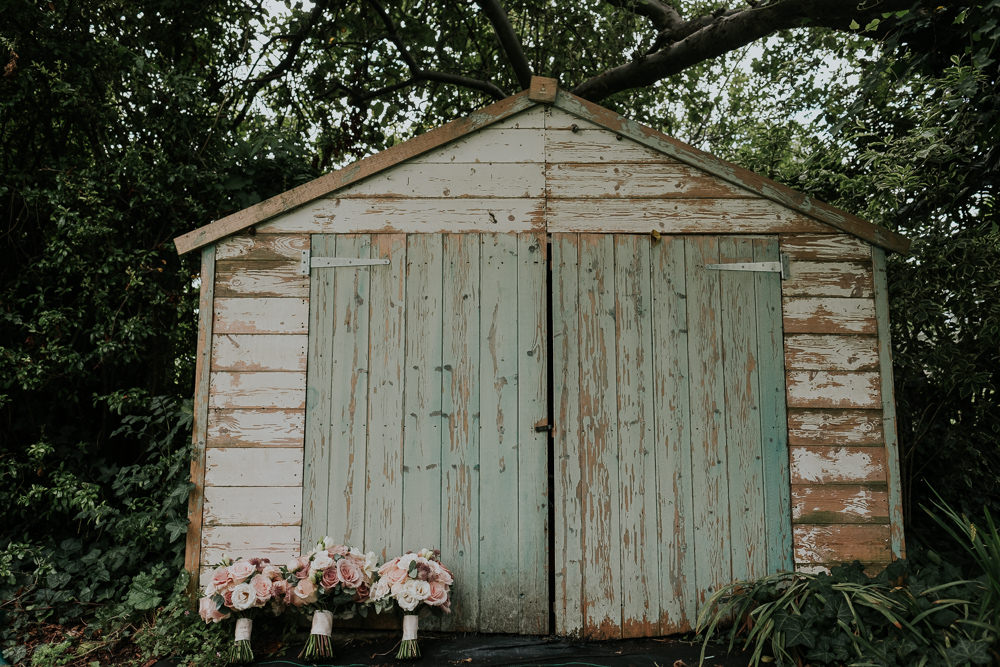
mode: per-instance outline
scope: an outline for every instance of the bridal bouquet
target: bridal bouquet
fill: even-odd
[[[291,593],[291,603],[296,606],[313,608],[312,628],[309,638],[299,657],[309,660],[332,657],[333,653],[331,641],[333,616],[336,611],[340,617],[349,618],[356,612],[365,615],[367,611],[366,603],[372,587],[376,564],[374,553],[363,553],[358,549],[334,543],[330,537],[324,537],[313,551],[290,561],[287,567],[289,581],[297,580]]]
[[[269,605],[279,612],[290,588],[281,569],[273,565],[265,558],[252,558],[248,560],[239,559],[232,561],[227,559],[217,565],[199,603],[199,613],[206,623],[217,623],[232,616],[236,619],[234,645],[230,648],[229,659],[230,663],[245,663],[254,660],[250,639],[252,627],[252,617],[255,611]]]
[[[450,590],[453,580],[451,572],[440,563],[438,550],[423,549],[394,558],[378,569],[379,578],[369,596],[379,612],[394,605],[403,611],[403,636],[396,659],[419,659],[420,653],[417,639],[419,606],[423,605],[446,613],[450,613]]]

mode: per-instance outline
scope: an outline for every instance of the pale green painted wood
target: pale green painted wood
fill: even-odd
[[[368,435],[365,549],[375,551],[383,560],[403,553],[402,531],[404,511],[402,481],[402,430],[403,422],[405,289],[406,237],[399,234],[378,234],[372,236],[372,257],[390,259],[390,264],[371,271],[369,306],[369,336]]]
[[[554,445],[554,483],[555,523],[554,527],[555,631],[561,635],[577,635],[583,631],[583,542],[581,518],[583,489],[581,483],[578,443],[581,437],[579,390],[580,385],[579,258],[579,234],[553,234],[551,238],[553,355]]]
[[[765,522],[767,527],[767,569],[769,573],[792,570],[793,566],[793,553],[787,420],[785,398],[785,384],[780,277],[777,273],[754,273],[757,328],[757,352],[761,431],[761,444],[763,457]],[[778,241],[773,238],[754,239],[754,261],[777,261],[779,257]]]
[[[442,499],[442,560],[454,569],[459,584],[452,591],[452,613],[442,619],[442,628],[448,630],[475,629],[479,623],[477,574],[479,559],[479,348],[480,239],[478,234],[447,234],[444,238],[443,322],[443,376],[442,409],[446,419],[442,435],[443,494]]]
[[[352,545],[363,545],[366,513],[365,491],[367,472],[368,375],[369,301],[370,269],[366,267],[318,269],[333,274],[335,280],[331,321],[323,323],[333,329],[332,351],[328,361],[330,378],[330,427],[328,461],[329,494],[325,534],[337,541]],[[336,257],[370,258],[371,241],[367,235],[340,235],[336,237]]]
[[[767,544],[763,493],[763,470],[757,365],[758,350],[755,293],[755,272],[719,271],[721,294],[727,461],[728,465],[731,562],[733,580],[751,580],[764,575],[767,569],[766,552]],[[753,241],[746,238],[722,237],[719,242],[720,263],[753,262]]]
[[[703,603],[712,592],[731,581],[729,512],[724,405],[725,401],[720,312],[719,272],[705,269],[704,264],[719,263],[718,237],[687,237],[686,242],[686,272],[689,333],[688,337],[690,410],[694,510],[696,575],[699,603]]]
[[[691,434],[689,389],[687,302],[685,243],[684,238],[664,237],[650,249],[653,312],[652,321],[654,347],[653,362],[655,433],[655,464],[659,501],[658,514],[661,633],[666,634],[689,630],[695,623],[697,594],[695,570],[694,527],[694,507],[692,483]]]
[[[405,513],[402,519],[403,549],[417,549],[425,546],[437,548],[441,545],[441,489],[442,483],[441,456],[442,422],[441,410],[442,372],[442,328],[443,240],[440,234],[408,235],[407,243],[406,328],[403,454],[403,497]]]
[[[905,547],[902,502],[900,462],[894,395],[894,384],[892,363],[891,340],[889,325],[889,308],[885,250],[872,246],[872,258],[874,270],[876,316],[878,335],[883,431],[887,453],[889,506],[890,532],[890,547],[894,558],[905,558]]]
[[[617,433],[619,456],[620,529],[622,600],[622,633],[625,637],[658,635],[660,626],[660,599],[658,509],[657,484],[653,366],[652,359],[658,347],[653,344],[650,245],[649,237],[634,235],[616,235],[613,239],[614,245],[617,381]]]
[[[546,237],[542,234],[519,234],[517,244],[517,421],[518,577],[521,618],[519,632],[527,634],[548,634],[549,629],[548,450],[550,440],[547,432],[537,432],[534,425],[548,415],[548,386],[547,291],[548,287]]]
[[[622,624],[620,522],[621,503],[618,457],[615,341],[614,248],[612,235],[593,234],[580,236],[579,286],[580,296],[580,382],[578,392],[580,402],[581,428],[578,451],[581,473],[582,498],[584,609],[584,635],[596,638],[620,636]]]
[[[307,355],[306,420],[304,443],[304,460],[301,549],[307,551],[326,534],[329,503],[330,434],[331,412],[330,394],[332,378],[332,351],[334,328],[334,297],[336,276],[334,269],[315,269],[311,271],[310,284],[309,341]],[[314,235],[311,240],[311,257],[334,256],[336,252],[336,238],[330,235]]]
[[[518,515],[515,504],[518,494],[518,329],[516,325],[518,313],[518,276],[517,236],[508,234],[481,234],[479,361],[480,438],[479,443],[479,495],[481,499],[478,577],[480,612],[479,630],[487,632],[515,632],[519,630],[521,611],[518,581]]]

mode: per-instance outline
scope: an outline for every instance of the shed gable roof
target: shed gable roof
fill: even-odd
[[[541,104],[549,104],[577,117],[628,138],[665,155],[774,202],[889,250],[906,253],[910,244],[909,239],[887,229],[879,227],[858,217],[674,139],[658,131],[627,119],[612,111],[556,88],[555,80],[534,76],[530,89],[488,106],[464,118],[449,123],[371,156],[180,236],[174,239],[179,255],[199,248],[254,225],[264,222],[338,190]]]

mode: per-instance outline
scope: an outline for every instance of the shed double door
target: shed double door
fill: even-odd
[[[452,613],[440,627],[495,632],[581,634],[596,637],[656,635],[684,629],[693,623],[699,605],[719,584],[791,566],[779,297],[778,275],[713,271],[703,265],[716,262],[778,260],[774,240],[727,237],[665,237],[657,243],[645,235],[471,234],[313,235],[312,256],[388,259],[388,265],[312,269],[311,280],[303,530],[304,546],[327,534],[389,557],[423,546],[437,546],[456,575]]]

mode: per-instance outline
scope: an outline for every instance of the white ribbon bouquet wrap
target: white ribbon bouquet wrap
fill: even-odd
[[[396,658],[400,660],[414,660],[420,657],[418,638],[418,613],[424,608],[450,614],[450,589],[454,579],[451,572],[439,562],[440,552],[436,550],[423,549],[391,559],[378,570],[379,577],[369,597],[379,611],[396,605],[403,613],[403,635]]]
[[[366,615],[368,607],[364,604],[367,600],[375,572],[376,561],[373,553],[362,553],[358,549],[335,543],[331,538],[325,536],[311,553],[292,560],[287,567],[289,582],[295,582],[291,599],[293,605],[313,609],[312,623],[310,635],[298,657],[308,660],[333,657],[332,624],[334,613],[346,619],[357,613]]]

